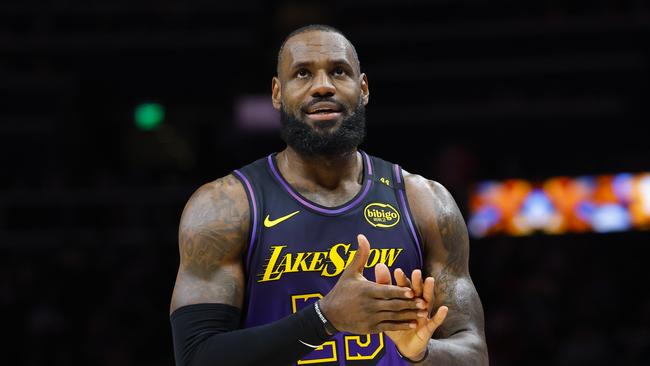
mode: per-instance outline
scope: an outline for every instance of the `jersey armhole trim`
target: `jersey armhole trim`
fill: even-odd
[[[424,254],[421,246],[422,241],[419,234],[414,225],[414,223],[408,202],[405,192],[405,185],[402,174],[401,168],[398,164],[394,164],[393,167],[394,178],[397,183],[398,197],[400,205],[405,216],[410,230],[411,235],[417,247],[417,251],[421,268],[424,268],[423,257],[424,259]]]
[[[248,236],[250,240],[249,243],[246,254],[245,268],[246,274],[250,266],[250,262],[257,234],[257,228],[258,216],[257,203],[253,189],[251,184],[247,177],[243,173],[238,170],[234,170],[233,173],[242,183],[244,185],[249,204],[250,210],[250,219],[252,223],[250,231]]]

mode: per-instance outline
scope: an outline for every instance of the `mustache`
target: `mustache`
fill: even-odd
[[[323,102],[327,102],[335,104],[339,110],[347,112],[348,108],[347,108],[341,103],[333,98],[329,97],[318,97],[313,99],[301,108],[301,109],[304,113],[317,103]]]

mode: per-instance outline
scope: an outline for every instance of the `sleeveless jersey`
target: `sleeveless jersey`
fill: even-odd
[[[410,275],[411,271],[422,266],[421,240],[415,228],[406,198],[400,167],[360,151],[363,158],[364,171],[362,188],[356,196],[345,204],[337,207],[326,207],[308,200],[292,188],[280,173],[273,154],[233,172],[245,187],[250,205],[251,225],[249,244],[245,256],[246,286],[243,313],[243,327],[253,327],[276,321],[312,303],[325,295],[332,289],[345,267],[349,264],[356,252],[358,234],[363,234],[368,238],[371,249],[364,271],[365,278],[374,282],[374,266],[380,262],[385,263],[392,273],[398,266]],[[297,362],[297,365],[407,365],[397,354],[395,346],[385,334],[355,335],[341,332]]]

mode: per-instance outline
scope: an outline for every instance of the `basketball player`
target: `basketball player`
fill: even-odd
[[[468,271],[469,246],[465,223],[452,197],[442,186],[357,149],[365,134],[364,108],[369,99],[368,78],[362,73],[355,48],[340,31],[327,26],[313,25],[296,30],[288,36],[280,49],[276,76],[272,81],[272,103],[282,116],[282,137],[288,147],[199,188],[187,203],[181,219],[179,236],[181,261],[171,302],[171,319],[177,365],[403,365],[413,363],[427,365],[488,365],[487,349],[484,336],[482,306]]]

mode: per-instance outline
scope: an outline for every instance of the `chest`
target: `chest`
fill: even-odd
[[[354,206],[339,214],[324,214],[304,206],[299,202],[278,192],[265,198],[262,204],[262,223],[250,264],[249,275],[255,278],[258,284],[280,280],[289,281],[293,280],[304,281],[312,277],[329,278],[333,279],[339,276],[356,254],[357,242],[357,235],[362,234],[368,238],[371,248],[369,257],[366,263],[367,277],[374,279],[373,267],[380,262],[386,264],[391,271],[397,268],[401,268],[409,273],[412,269],[419,268],[417,248],[414,244],[397,200],[389,194],[370,190],[363,199]]]

